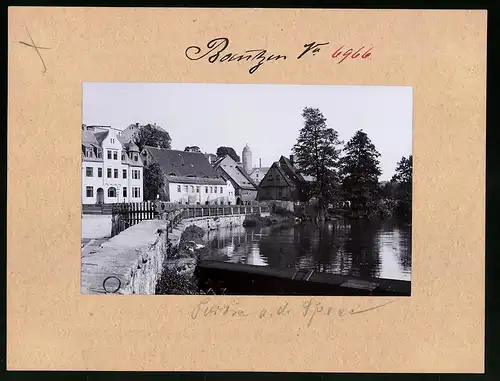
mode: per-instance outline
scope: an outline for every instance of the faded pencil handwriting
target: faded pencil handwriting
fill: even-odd
[[[356,315],[369,312],[383,307],[396,301],[395,299],[369,307],[360,307],[348,309],[329,307],[324,305],[321,301],[317,301],[313,298],[309,298],[302,303],[299,307],[294,309],[290,306],[290,302],[285,302],[279,305],[276,309],[270,308],[263,308],[254,312],[246,310],[239,305],[239,301],[235,299],[223,304],[211,303],[209,298],[205,298],[197,304],[191,312],[191,318],[194,320],[205,317],[219,317],[242,318],[253,317],[259,320],[268,320],[274,318],[282,318],[286,316],[295,316],[305,318],[307,327],[310,327],[317,316],[344,318],[352,315]]]
[[[32,43],[27,43],[23,41],[19,41],[19,43],[32,48],[35,50],[39,57],[43,66],[43,71],[41,72],[45,73],[47,70],[45,63],[42,56],[40,52],[40,49],[50,49],[50,48],[38,46],[35,43],[29,32],[28,28],[25,26],[27,33],[31,42]]]

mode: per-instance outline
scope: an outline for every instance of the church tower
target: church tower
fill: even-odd
[[[252,168],[252,153],[250,148],[247,143],[242,152],[242,160],[243,168],[248,175],[251,172]]]

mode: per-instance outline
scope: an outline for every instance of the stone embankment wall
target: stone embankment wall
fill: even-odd
[[[162,272],[167,249],[166,220],[147,220],[129,228],[104,243],[95,251],[88,254],[82,258],[81,281],[81,292],[85,294],[106,293],[129,294],[154,294],[157,282]],[[185,219],[180,222],[173,231],[168,233],[168,237],[174,246],[178,245],[183,232],[189,225],[195,225],[203,229],[212,230],[234,226],[241,226],[245,219],[245,215],[230,215],[232,216],[206,217],[200,217]],[[106,290],[103,284],[107,277]]]

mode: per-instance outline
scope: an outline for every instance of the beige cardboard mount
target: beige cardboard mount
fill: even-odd
[[[8,38],[8,94],[7,369],[102,370],[183,370],[382,372],[483,372],[484,354],[485,129],[486,89],[486,11],[212,9],[178,9],[13,7],[9,9]],[[345,311],[368,309],[391,298],[315,297],[311,305],[324,307],[310,325],[303,315],[307,297],[210,297],[208,304],[236,306],[250,316],[212,315],[192,319],[192,311],[204,297],[186,296],[93,296],[80,294],[80,210],[82,83],[86,81],[253,83],[351,85],[405,85],[414,87],[414,191],[412,295],[362,314],[351,314]],[[230,53],[259,48],[287,56],[287,60],[267,61],[251,75],[247,63],[209,63],[207,59],[187,60],[184,50],[193,44],[203,47],[215,37],[228,37]],[[354,47],[373,46],[370,58],[347,59],[340,65],[331,58],[334,48],[344,45]],[[296,59],[306,44],[314,41],[331,43],[323,51]],[[259,317],[263,309],[274,314],[268,318]],[[34,50],[32,44],[49,49]]]

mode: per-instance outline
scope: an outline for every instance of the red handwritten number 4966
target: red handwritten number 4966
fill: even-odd
[[[335,51],[332,55],[332,58],[335,59],[340,57],[341,58],[338,63],[340,64],[341,63],[348,58],[355,59],[359,57],[362,59],[365,59],[371,56],[371,51],[373,47],[367,50],[363,51],[366,47],[364,46],[360,48],[355,52],[354,53],[354,49],[350,48],[344,51],[343,52],[344,45],[343,45]]]

